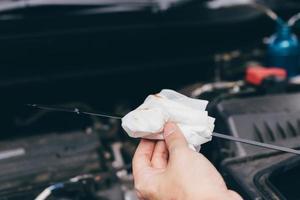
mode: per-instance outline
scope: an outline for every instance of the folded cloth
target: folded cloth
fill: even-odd
[[[190,146],[195,150],[199,151],[202,144],[211,141],[215,118],[209,117],[207,111],[205,111],[208,102],[203,100],[193,99],[185,96],[172,90],[164,89],[158,94],[148,96],[142,105],[141,105],[136,109],[132,111],[122,118],[122,126],[129,136],[136,138],[142,138],[158,140],[163,140],[164,138],[162,133],[165,124],[167,121],[176,123],[181,130]]]

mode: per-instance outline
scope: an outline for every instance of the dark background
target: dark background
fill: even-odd
[[[242,6],[211,11],[204,7],[204,1],[194,1],[190,3],[162,12],[153,12],[147,9],[138,11],[103,13],[88,7],[83,8],[73,7],[53,7],[49,6],[23,9],[3,13],[0,17],[0,83],[1,111],[0,115],[1,123],[0,131],[2,136],[28,133],[16,127],[16,118],[30,116],[32,111],[23,105],[27,103],[60,104],[75,102],[79,102],[87,104],[95,110],[102,110],[115,113],[116,107],[121,102],[133,107],[139,104],[149,93],[159,92],[163,88],[179,89],[190,83],[212,81],[215,67],[214,54],[235,50],[250,51],[255,48],[263,48],[262,39],[275,31],[275,24],[260,12],[247,6]],[[268,5],[278,12],[283,18],[289,17],[300,9],[300,4],[295,1],[265,1]],[[66,125],[69,118],[63,118]],[[72,118],[69,122],[72,127]]]

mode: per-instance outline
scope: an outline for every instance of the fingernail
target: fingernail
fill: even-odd
[[[177,127],[176,124],[172,123],[167,123],[164,128],[164,137],[166,138],[167,137],[176,131]]]

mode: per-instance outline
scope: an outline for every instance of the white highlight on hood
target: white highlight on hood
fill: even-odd
[[[234,6],[245,5],[252,4],[253,2],[253,0],[212,0],[214,1],[209,1],[207,4],[208,8],[213,9],[218,9],[224,7],[230,7]]]

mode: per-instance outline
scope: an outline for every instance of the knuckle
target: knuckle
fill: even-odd
[[[143,185],[141,185],[141,183],[137,181],[135,181],[134,186],[135,190],[139,192],[140,194],[143,189]]]
[[[135,181],[134,183],[134,187],[137,192],[142,195],[143,194],[145,193],[145,184],[143,182],[139,181]]]
[[[152,197],[155,196],[155,191],[156,191],[154,187],[151,185],[141,181],[135,181],[134,186],[135,190],[138,195],[138,197],[143,199],[144,198]]]
[[[146,193],[149,187],[144,181],[139,180],[135,180],[134,185],[135,190],[136,190],[141,193],[141,194]]]

